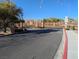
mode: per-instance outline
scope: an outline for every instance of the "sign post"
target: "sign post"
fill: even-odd
[[[66,15],[65,20],[65,28],[69,27],[68,26],[68,17]]]

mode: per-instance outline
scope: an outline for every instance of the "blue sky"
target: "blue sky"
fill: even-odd
[[[64,18],[66,16],[68,16],[72,18],[77,18],[78,14],[77,16],[78,10],[78,4],[77,6],[78,2],[77,0],[13,0],[17,5],[19,7],[23,8],[24,18],[25,19],[39,19],[51,17]]]

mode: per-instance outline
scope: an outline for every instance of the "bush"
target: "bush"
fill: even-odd
[[[69,28],[66,28],[66,30],[69,30]]]
[[[67,30],[71,29],[70,28],[69,25],[66,29]]]
[[[75,26],[74,27],[73,25],[72,30],[75,30]]]
[[[15,32],[23,32],[23,29],[15,29]]]

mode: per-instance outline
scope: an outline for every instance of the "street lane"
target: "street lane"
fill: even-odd
[[[13,35],[4,37],[0,37],[0,42],[1,40],[0,45],[0,59],[52,59],[54,56],[56,52],[56,50],[57,50],[62,39],[62,30],[60,29],[58,30],[43,30],[37,31],[39,30],[35,31],[29,31],[28,33],[18,34]],[[2,42],[4,43],[1,43]]]

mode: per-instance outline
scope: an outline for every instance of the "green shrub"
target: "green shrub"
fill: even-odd
[[[66,30],[69,30],[69,28],[66,28]]]
[[[67,30],[71,29],[70,28],[69,25],[66,29]]]
[[[74,27],[73,25],[72,30],[75,30],[75,26]]]

